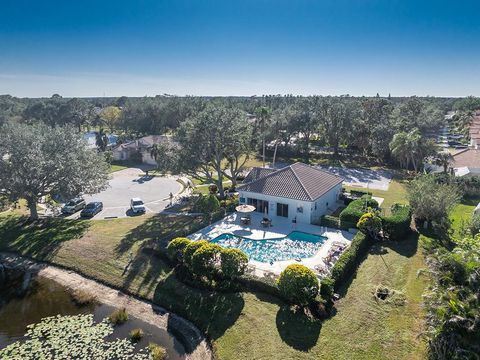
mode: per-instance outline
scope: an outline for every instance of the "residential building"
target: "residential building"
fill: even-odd
[[[172,141],[171,136],[167,135],[150,135],[142,138],[118,145],[113,150],[113,159],[117,161],[124,161],[131,160],[135,157],[135,159],[141,159],[142,163],[150,165],[157,165],[156,161],[151,155],[152,145]]]
[[[239,203],[255,206],[256,211],[268,215],[271,219],[276,216],[290,219],[299,223],[317,223],[321,216],[335,210],[338,206],[337,201],[342,191],[343,178],[323,170],[301,163],[296,163],[278,170],[274,169],[254,168],[246,177],[243,185],[238,187],[239,197]]]

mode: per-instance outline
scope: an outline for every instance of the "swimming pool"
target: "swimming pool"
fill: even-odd
[[[306,233],[298,231],[293,231],[285,237],[272,239],[260,240],[255,240],[227,233],[219,236],[211,241],[211,242],[227,248],[238,248],[246,253],[250,260],[254,260],[268,263],[278,261],[294,259],[301,259],[311,257],[317,253],[327,238],[323,236]]]

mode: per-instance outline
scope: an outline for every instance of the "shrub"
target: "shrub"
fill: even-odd
[[[322,226],[330,227],[334,228],[338,228],[340,224],[340,219],[337,217],[329,215],[324,215],[321,217],[320,224]]]
[[[350,190],[350,194],[356,196],[361,197],[367,195],[371,196],[372,194],[372,192],[365,191],[361,190]]]
[[[210,194],[216,194],[218,192],[218,188],[217,185],[209,185],[209,190]]]
[[[155,343],[150,342],[148,347],[151,354],[152,360],[162,360],[166,359],[167,355],[165,348]]]
[[[193,255],[196,251],[198,249],[209,242],[205,240],[200,240],[198,241],[192,241],[184,248],[183,255],[183,261],[187,267],[191,270],[192,270],[192,259]]]
[[[128,314],[125,308],[121,308],[114,311],[109,317],[110,322],[115,325],[125,323],[128,319]]]
[[[245,253],[238,249],[222,249],[220,256],[221,256],[221,266],[222,274],[225,278],[230,279],[236,279],[244,274],[248,264],[248,258]]]
[[[138,342],[144,335],[144,334],[143,330],[139,328],[134,328],[136,329],[132,329],[129,333],[130,339],[134,342]]]
[[[339,216],[340,220],[340,224],[344,229],[347,225],[356,225],[361,216],[366,212],[366,208],[371,208],[375,209],[378,208],[378,202],[373,199],[358,199],[349,203],[347,207],[341,212]]]
[[[195,211],[197,212],[206,213],[212,213],[218,211],[220,208],[220,203],[218,199],[215,194],[211,194],[207,196],[201,195],[199,196],[194,206]]]
[[[278,285],[274,279],[267,277],[260,278],[255,275],[245,274],[238,278],[238,280],[243,287],[247,290],[269,294],[282,299],[287,300],[280,291]]]
[[[338,290],[339,286],[349,278],[356,269],[365,254],[369,249],[372,243],[372,239],[361,232],[358,232],[353,239],[349,248],[342,254],[333,267],[331,273],[331,277],[334,281],[334,289]]]
[[[382,229],[382,221],[380,217],[374,212],[368,212],[363,214],[356,225],[358,229],[368,236],[374,239],[377,239],[379,234]]]
[[[219,245],[213,244],[207,242],[207,243],[197,249],[192,256],[192,260],[191,262],[193,273],[199,276],[205,276],[211,280],[215,274],[218,270],[219,260],[222,249]]]
[[[96,297],[93,294],[80,290],[77,289],[70,292],[70,295],[74,303],[79,306],[84,306],[92,304],[96,302],[97,301]]]
[[[328,277],[323,279],[322,279],[320,283],[320,295],[322,299],[328,302],[332,300],[334,293],[334,285],[335,281],[332,278]]]
[[[384,237],[395,241],[404,239],[407,235],[410,230],[410,226],[412,218],[412,214],[410,206],[406,205],[394,204],[392,207],[392,215],[390,216],[382,217],[382,224]]]
[[[314,302],[319,290],[318,280],[312,270],[303,265],[297,264],[291,264],[281,273],[278,282],[278,286],[282,294],[292,303],[302,306],[306,306]]]
[[[167,250],[167,255],[171,261],[183,262],[183,253],[187,245],[191,244],[191,240],[181,237],[177,237],[172,240],[168,243]]]
[[[480,231],[480,214],[474,214],[471,219],[470,224],[469,222],[469,227],[471,234],[471,235],[475,235],[479,233]]]

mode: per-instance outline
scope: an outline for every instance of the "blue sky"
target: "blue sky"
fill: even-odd
[[[163,94],[194,95],[331,94],[374,95],[378,92],[382,95],[480,96],[480,1],[460,0],[453,1],[391,0],[263,0],[221,1],[103,0],[51,1],[0,0],[0,94],[7,93],[18,96],[49,96],[55,92],[65,96],[137,96]]]

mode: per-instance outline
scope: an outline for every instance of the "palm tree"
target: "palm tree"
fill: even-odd
[[[410,150],[409,143],[408,134],[404,132],[399,133],[395,134],[389,146],[392,154],[394,158],[398,160],[400,164],[400,167],[408,168],[409,163],[410,159],[410,153],[409,155]]]
[[[423,139],[420,130],[416,128],[407,133],[402,132],[395,134],[390,144],[390,149],[394,157],[399,161],[401,166],[408,169],[409,164],[412,164],[415,172],[417,172],[425,157],[427,157],[436,154],[437,148],[436,144],[430,139]]]
[[[265,137],[266,127],[271,117],[271,112],[270,108],[266,107],[261,107],[256,110],[256,112],[257,118],[260,125],[260,130],[262,138],[262,155],[263,167],[265,167],[265,154],[266,148]]]
[[[100,128],[98,132],[95,133],[96,139],[96,145],[100,151],[105,152],[109,142],[108,137],[103,128]]]
[[[443,168],[443,170],[445,174],[449,171],[448,170],[449,165],[453,162],[453,157],[448,151],[446,152],[441,152],[436,155],[435,160],[436,165],[444,167]]]

